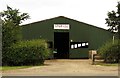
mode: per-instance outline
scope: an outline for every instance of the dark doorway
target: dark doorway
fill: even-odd
[[[54,48],[56,51],[56,53],[54,53],[54,58],[61,59],[65,59],[69,58],[69,32],[54,32]]]

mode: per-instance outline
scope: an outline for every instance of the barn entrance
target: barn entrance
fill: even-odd
[[[56,51],[56,53],[54,53],[54,58],[61,59],[65,59],[69,58],[69,32],[54,32],[54,48]]]

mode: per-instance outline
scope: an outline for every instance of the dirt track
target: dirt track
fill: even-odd
[[[2,72],[2,75],[5,76],[118,76],[118,67],[116,66],[103,66],[95,65],[91,65],[89,60],[77,60],[64,59],[60,60],[47,60],[45,61],[45,65],[43,66],[36,66],[29,68],[22,69],[12,70]]]

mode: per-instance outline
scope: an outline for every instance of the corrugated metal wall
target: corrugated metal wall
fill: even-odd
[[[98,28],[94,26],[74,20],[64,17],[58,17],[54,18],[42,21],[29,24],[22,26],[22,29],[23,39],[28,40],[33,39],[37,39],[42,38],[47,40],[50,41],[54,42],[54,32],[69,32],[69,43],[72,39],[75,42],[87,42],[89,43],[89,47],[87,48],[71,49],[70,50],[69,54],[69,58],[88,58],[88,50],[96,49],[96,50],[103,44],[108,40],[112,39],[112,33],[108,32],[108,31],[101,28]],[[68,30],[54,30],[53,28],[54,24],[57,24],[55,23],[59,23],[63,24],[66,23],[70,25],[70,29]]]

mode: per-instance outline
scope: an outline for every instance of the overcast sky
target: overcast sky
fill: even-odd
[[[38,21],[51,18],[59,16],[63,16],[67,17],[83,22],[93,25],[103,28],[108,29],[106,24],[104,23],[106,22],[105,19],[107,16],[108,11],[116,10],[117,9],[116,6],[118,1],[120,1],[120,0],[0,0],[0,12],[7,9],[6,8],[7,5],[13,8],[20,9],[20,12],[24,12],[29,14],[30,15],[30,19],[26,20],[23,24],[25,24]]]

